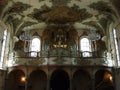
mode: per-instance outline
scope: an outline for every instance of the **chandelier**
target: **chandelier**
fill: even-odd
[[[89,35],[88,33],[88,38],[93,41],[101,39],[100,38],[100,34],[95,31],[97,30],[91,30]]]
[[[24,30],[23,32],[22,30],[21,36],[20,34],[19,39],[23,41],[27,41],[31,40],[31,36],[29,30]]]

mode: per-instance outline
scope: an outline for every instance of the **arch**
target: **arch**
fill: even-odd
[[[120,44],[119,43],[119,39],[116,38],[118,38],[117,33],[117,31],[114,27],[113,29],[113,34],[114,44],[115,50],[116,56],[115,54],[116,58],[117,66],[120,66],[120,57],[119,59],[120,55],[120,51],[119,48]]]
[[[82,55],[83,57],[87,57],[91,55],[90,54],[89,52],[91,51],[91,44],[90,40],[86,37],[82,37],[80,40],[80,51],[82,51]]]
[[[91,51],[91,48],[90,45],[91,47],[89,39],[85,37],[84,37],[80,39],[80,50],[83,51]]]
[[[112,77],[113,77],[111,73],[107,70],[98,70],[95,74],[95,86],[96,90],[114,90],[113,82]]]
[[[38,53],[41,49],[41,42],[40,38],[36,37],[34,37],[31,41],[31,46],[30,47],[31,51],[30,49],[31,53],[31,56],[36,57],[37,55],[37,51]]]
[[[72,88],[74,90],[90,90],[91,89],[90,85],[91,87],[91,79],[89,73],[83,70],[77,70],[73,75],[72,81],[73,79]]]
[[[70,85],[68,73],[63,70],[59,69],[57,70],[55,70],[52,74],[50,81],[50,89],[55,90],[69,90],[70,86],[69,83]]]
[[[25,73],[21,70],[17,70],[19,69],[11,71],[8,75],[8,79],[6,81],[5,90],[20,90],[18,89],[23,90],[25,89],[25,81],[22,80],[23,76],[25,79]]]
[[[5,47],[6,45],[7,38],[7,34],[8,30],[6,29],[5,29],[3,34],[2,41],[2,46],[1,44],[2,47],[0,49],[1,53],[0,53],[0,69],[3,65],[3,63],[1,63],[2,61],[3,62],[6,49]]]
[[[47,76],[45,72],[41,70],[36,70],[32,72],[31,73],[28,79],[28,88],[31,90],[46,90],[47,88]]]

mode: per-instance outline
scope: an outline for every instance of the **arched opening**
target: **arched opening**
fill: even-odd
[[[113,79],[111,78],[113,78],[111,73],[105,70],[100,70],[96,72],[95,77],[95,90],[114,90],[113,81]]]
[[[116,29],[113,29],[113,35],[114,39],[115,49],[116,53],[117,65],[120,66],[120,57],[119,59],[120,55],[120,54],[119,50],[120,52],[119,47],[120,46],[118,41],[119,39],[117,37],[117,33]]]
[[[38,53],[41,49],[41,42],[39,38],[36,37],[32,39],[31,46],[31,55],[32,57],[36,57],[37,55],[37,51]]]
[[[28,80],[28,89],[33,90],[46,90],[47,88],[47,77],[45,72],[41,70],[37,70],[33,71],[30,75],[30,76]]]
[[[82,56],[85,57],[91,56],[90,55],[89,51],[90,52],[91,51],[91,47],[90,40],[87,38],[84,38],[80,39],[80,49],[82,52]]]
[[[90,42],[88,38],[82,38],[80,41],[80,47],[81,51],[91,51],[90,45],[91,47]]]
[[[53,90],[69,90],[70,87],[69,82],[69,77],[67,73],[65,71],[61,70],[57,70],[55,71],[54,71],[51,77],[50,84],[50,89]]]
[[[73,90],[91,90],[91,80],[89,75],[86,71],[82,70],[79,70],[75,72],[73,76],[73,80],[72,87]]]
[[[4,30],[2,41],[1,40],[2,46],[1,44],[2,47],[0,49],[1,49],[0,56],[0,68],[3,68],[3,63],[5,51],[6,42],[7,38],[7,30],[8,29]]]
[[[22,79],[25,78],[25,75],[23,71],[21,70],[14,70],[8,74],[8,79],[6,81],[5,86],[5,90],[25,90],[25,80]]]

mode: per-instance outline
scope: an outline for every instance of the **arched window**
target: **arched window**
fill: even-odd
[[[90,53],[89,52],[91,51],[91,47],[90,40],[87,38],[82,38],[80,41],[80,49],[83,53],[82,52],[83,56],[84,57],[90,56]]]
[[[2,65],[4,58],[5,49],[7,37],[7,30],[5,30],[4,33],[2,41],[2,48],[0,60],[0,67],[1,69]]]
[[[80,47],[81,51],[91,51],[91,48],[89,47],[91,47],[89,39],[85,38],[82,38],[80,42]]]
[[[119,45],[116,32],[116,29],[113,29],[113,33],[115,46],[117,59],[118,63],[118,66],[120,66],[120,57],[119,54],[120,56],[119,51],[119,46],[118,48]]]
[[[40,39],[35,37],[35,38],[32,39],[31,44],[31,56],[35,57],[39,54],[38,53],[41,49],[41,43]]]

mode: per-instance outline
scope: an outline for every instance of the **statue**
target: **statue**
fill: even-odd
[[[23,51],[24,49],[24,41],[20,40],[17,42],[15,42],[14,50],[16,51],[19,50]]]

